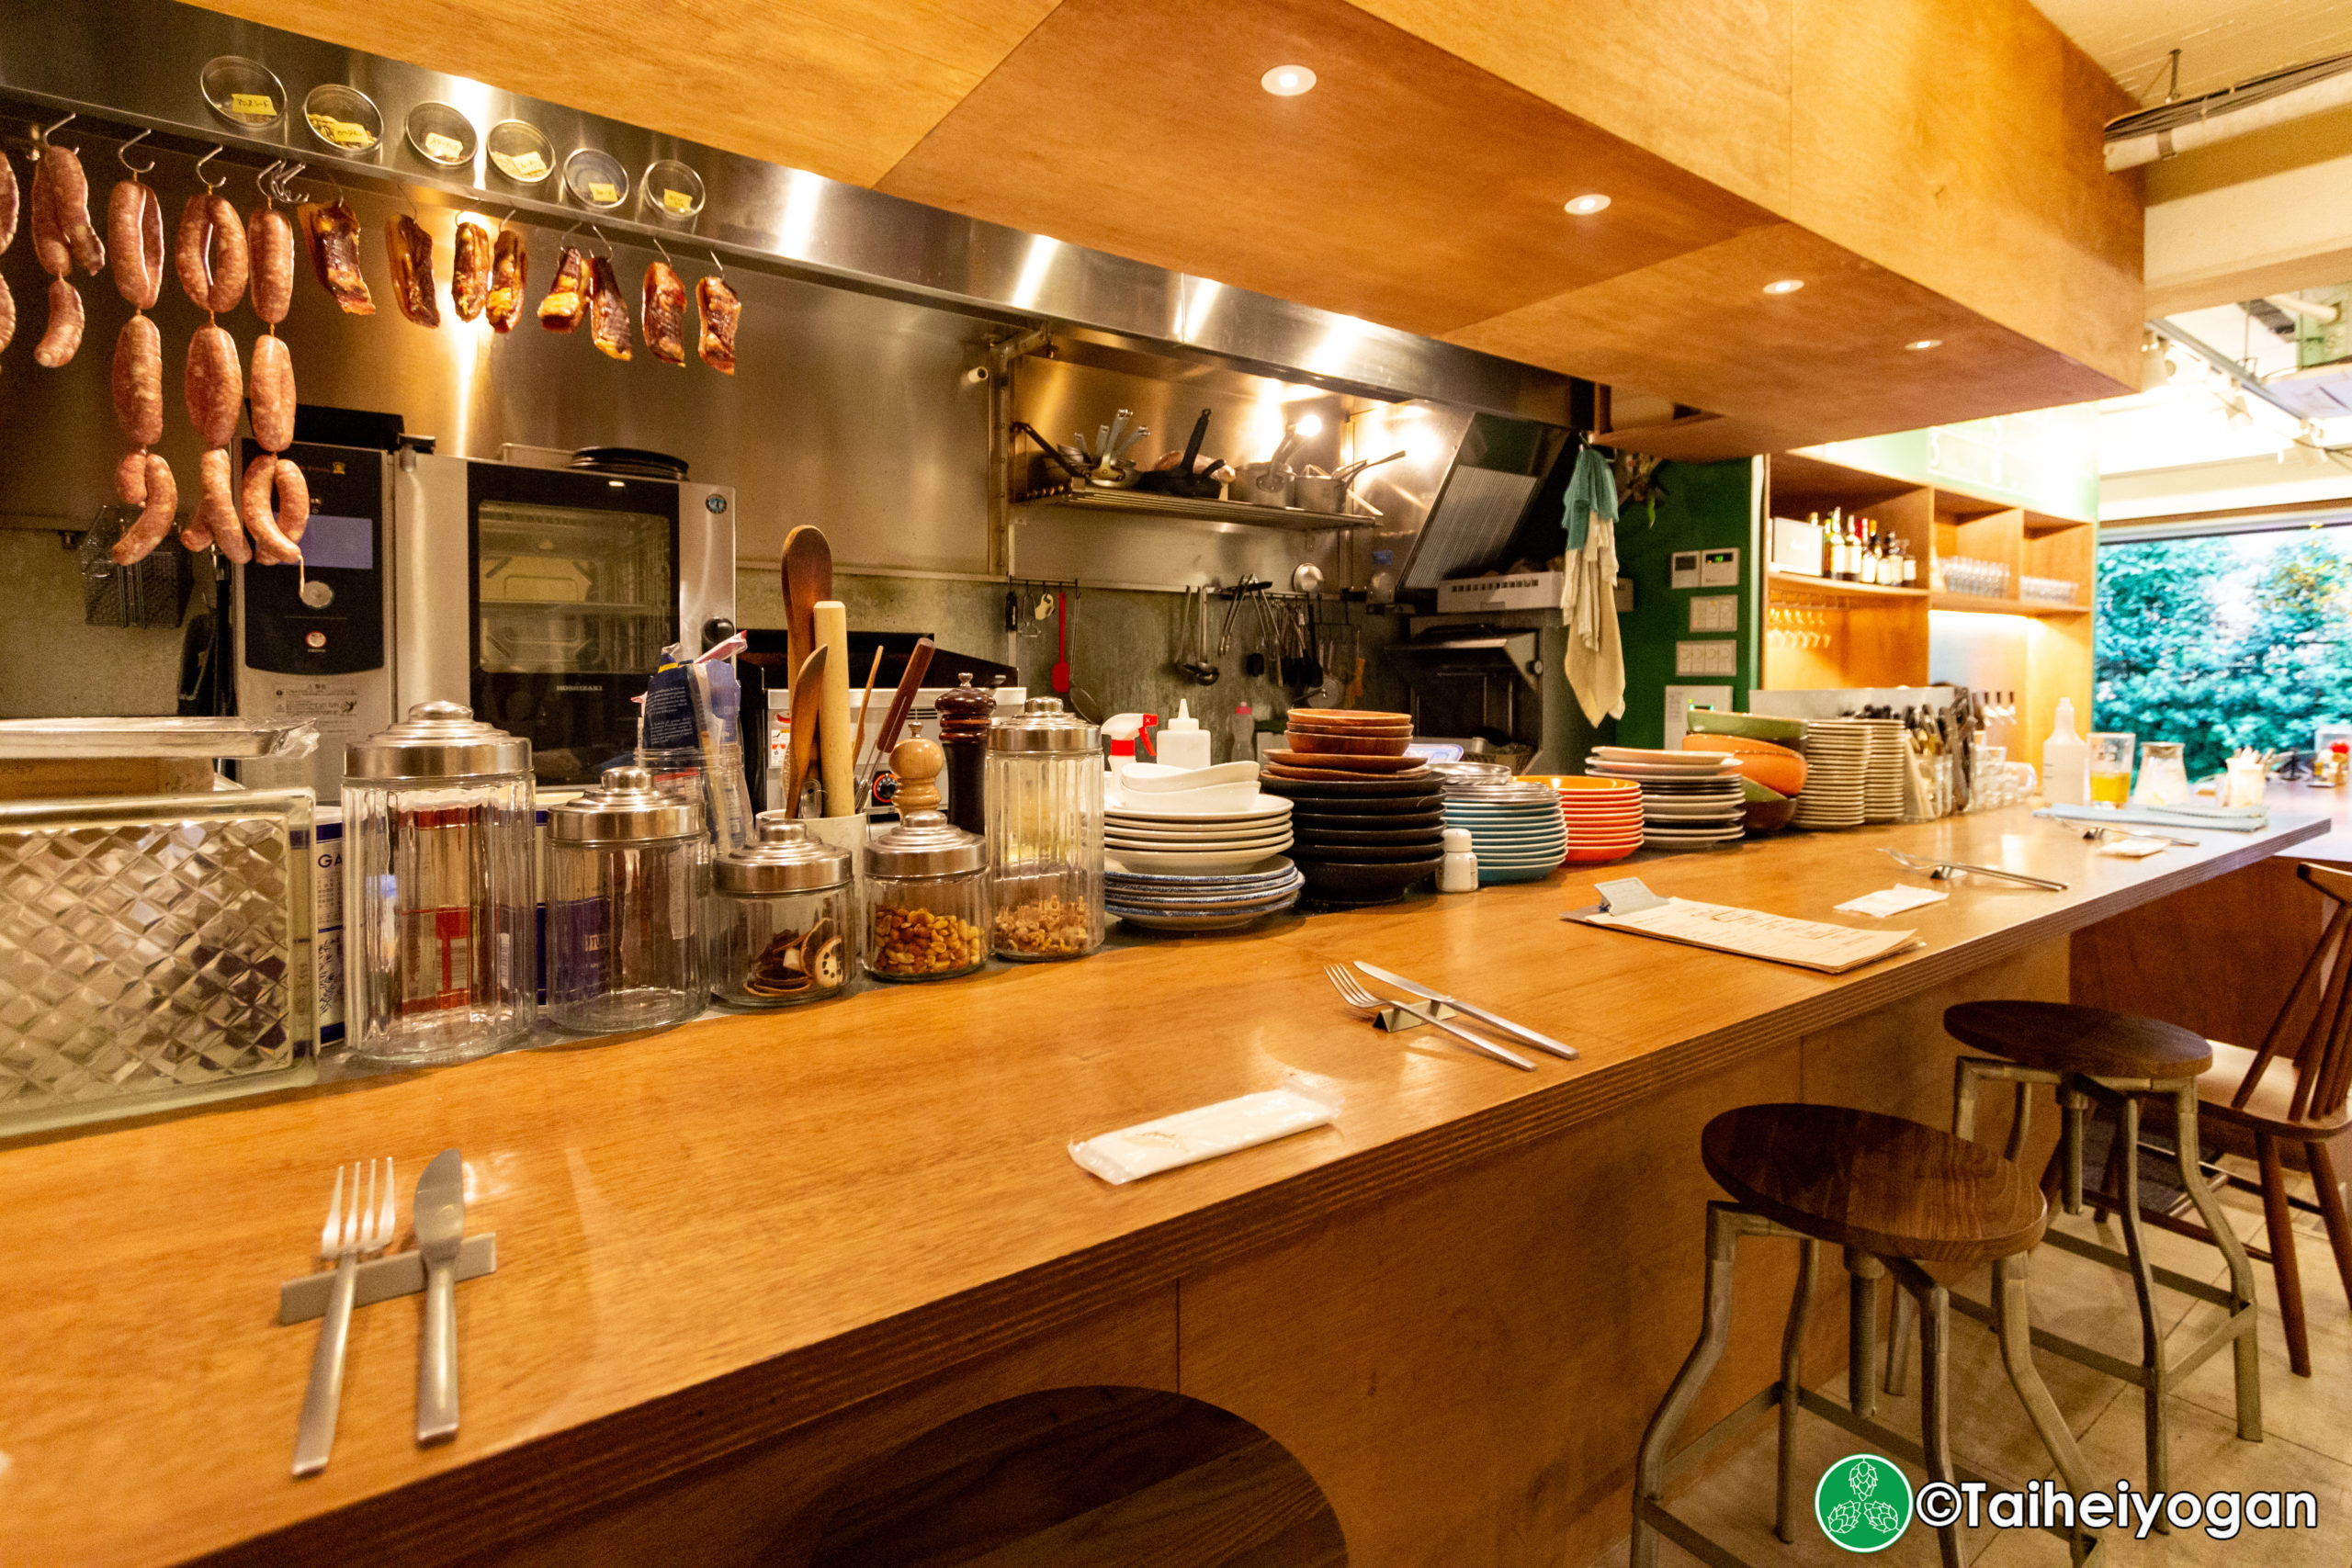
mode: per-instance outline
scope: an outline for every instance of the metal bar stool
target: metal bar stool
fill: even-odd
[[[2006,1156],[2016,1161],[2025,1146],[2033,1086],[2053,1085],[2063,1114],[2063,1137],[2043,1177],[2045,1190],[2063,1184],[2066,1212],[2080,1213],[2084,1201],[2082,1147],[2086,1111],[2098,1106],[2115,1116],[2106,1181],[2124,1233],[2124,1251],[2054,1231],[2043,1237],[2050,1246],[2132,1276],[2143,1332],[2138,1365],[2041,1327],[2032,1330],[2033,1344],[2143,1390],[2147,1487],[2152,1494],[2169,1490],[2165,1397],[2225,1344],[2233,1346],[2238,1431],[2242,1438],[2259,1441],[2262,1434],[2256,1302],[2252,1261],[2222,1214],[2199,1164],[2199,1080],[2214,1061],[2211,1044],[2192,1032],[2156,1021],[2064,1004],[2025,1001],[1984,1001],[1954,1006],[1944,1014],[1946,1031],[1968,1046],[1993,1054],[1998,1060],[1962,1056],[1956,1066],[1954,1135],[1973,1139],[1980,1086],[1990,1080],[2014,1084],[2016,1106]],[[2143,1100],[2154,1100],[2172,1120],[2180,1180],[2230,1270],[2227,1291],[2154,1265],[2149,1260],[2138,1196]],[[2192,1347],[2168,1357],[2154,1294],[2158,1285],[2229,1310],[2224,1320]],[[1905,1302],[1895,1302],[1884,1384],[1891,1394],[1905,1391],[1904,1352],[1912,1323]],[[1980,1321],[1995,1320],[1989,1306],[1955,1294],[1952,1309]]]
[[[1912,1121],[1857,1110],[1805,1104],[1769,1104],[1731,1111],[1712,1120],[1701,1138],[1704,1168],[1734,1200],[1709,1203],[1705,1303],[1700,1337],[1649,1423],[1639,1451],[1634,1489],[1630,1568],[1655,1568],[1657,1538],[1664,1536],[1716,1568],[1743,1568],[1739,1559],[1672,1513],[1662,1499],[1668,1483],[1768,1407],[1780,1409],[1775,1534],[1789,1542],[1801,1495],[1792,1464],[1796,1416],[1803,1409],[1926,1469],[1934,1481],[1984,1480],[1956,1462],[1950,1449],[1949,1293],[1923,1266],[1968,1267],[1990,1261],[1996,1277],[1995,1314],[2007,1376],[2070,1492],[2089,1491],[2088,1466],[2030,1359],[2026,1256],[2044,1233],[2048,1204],[2026,1171],[1978,1145]],[[1719,1362],[1731,1329],[1735,1247],[1742,1236],[1784,1236],[1799,1241],[1798,1280],[1783,1337],[1780,1378],[1678,1451],[1675,1435]],[[1920,1304],[1923,1442],[1916,1443],[1873,1419],[1877,1280],[1888,1274]],[[1841,1247],[1849,1278],[1849,1406],[1802,1386],[1801,1355],[1822,1242]],[[2096,1552],[2098,1537],[2078,1528],[2062,1530],[2078,1564]],[[1937,1529],[1943,1564],[1960,1568],[1958,1525]]]

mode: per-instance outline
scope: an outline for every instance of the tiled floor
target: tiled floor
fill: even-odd
[[[2172,1483],[2177,1490],[2311,1491],[2319,1499],[2317,1530],[2243,1530],[2232,1540],[2212,1540],[2202,1528],[2135,1540],[2127,1531],[2106,1530],[2104,1560],[2117,1568],[2169,1568],[2240,1563],[2268,1568],[2343,1568],[2352,1558],[2352,1311],[2318,1217],[2298,1212],[2299,1249],[2314,1376],[2291,1376],[2267,1264],[2256,1263],[2265,1441],[2251,1444],[2237,1438],[2231,1353],[2219,1350],[2169,1403]],[[1767,1421],[1736,1454],[1671,1497],[1678,1513],[1757,1568],[1849,1568],[1859,1560],[1832,1543],[1805,1514],[1790,1546],[1772,1537],[1773,1427]],[[2005,1378],[1990,1330],[1964,1319],[1955,1323],[1952,1348],[1953,1446],[1962,1461],[2009,1480],[2054,1474]],[[2138,1359],[2140,1323],[2129,1277],[2043,1247],[2033,1255],[2035,1321],[2131,1361]],[[2081,1444],[2096,1481],[2145,1481],[2141,1393],[2065,1359],[2037,1351],[2037,1367]],[[2042,1531],[1973,1531],[1962,1549],[1973,1568],[2054,1568],[2068,1562],[2065,1542]],[[2152,1229],[2152,1260],[2188,1276],[2222,1283],[2227,1270],[2211,1246]],[[1806,1490],[1831,1462],[1864,1445],[1809,1416],[1802,1419],[1798,1472]],[[2221,1310],[2159,1289],[2160,1313],[2175,1343],[2194,1342],[2218,1319]],[[1872,1562],[1895,1568],[1938,1562],[1934,1533],[1917,1524]],[[2258,1193],[2232,1188],[2221,1196],[2241,1235],[2260,1243],[2264,1231]],[[1900,1431],[1918,1431],[1916,1369],[1910,1399],[1881,1397],[1879,1416]],[[2055,1218],[2052,1227],[2097,1236],[2088,1213]],[[1697,1561],[1670,1543],[1660,1544],[1660,1568],[1684,1568]],[[1623,1568],[1627,1548],[1622,1542],[1594,1568]],[[1983,1274],[1958,1288],[1983,1301],[1988,1286]],[[2120,1247],[2120,1231],[2110,1222],[2100,1239]],[[1822,1392],[1844,1399],[1842,1373]],[[1823,1264],[1837,1278],[1835,1250],[1828,1249]],[[1925,1475],[1907,1466],[1916,1487]]]

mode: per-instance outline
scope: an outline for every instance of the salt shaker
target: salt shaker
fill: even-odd
[[[1442,831],[1442,858],[1438,879],[1441,893],[1475,892],[1479,885],[1479,870],[1472,835],[1467,829],[1449,828]]]

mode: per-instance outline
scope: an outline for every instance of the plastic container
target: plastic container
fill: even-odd
[[[347,1041],[354,1054],[388,1064],[424,1065],[466,1060],[519,1043],[528,1034],[536,1010],[534,798],[529,741],[475,720],[464,705],[436,702],[413,705],[406,720],[345,749],[344,789]]]
[[[1180,699],[1179,714],[1161,728],[1157,739],[1156,761],[1165,766],[1193,770],[1212,766],[1212,736],[1189,711],[1189,702]]]
[[[705,923],[707,966],[713,994],[729,1006],[757,1009],[781,1008],[840,995],[855,960],[855,908],[850,853],[811,838],[808,828],[782,811],[760,814],[754,841],[716,858]]]
[[[709,846],[698,805],[656,786],[649,769],[624,764],[605,770],[600,785],[548,809],[547,874],[548,1017],[558,1027],[576,1033],[597,1034],[667,1027],[694,1017],[708,999],[697,919],[708,881]]]
[[[2042,747],[2041,772],[2044,798],[2051,805],[2082,805],[2087,802],[2087,745],[2076,731],[2072,699],[2063,698],[2057,702],[2053,729]]]
[[[989,922],[989,856],[985,840],[954,826],[940,810],[936,779],[944,760],[937,741],[913,738],[894,747],[890,761],[901,783],[899,797],[901,822],[874,836],[865,848],[864,964],[869,975],[885,981],[937,980],[973,973],[988,961]]]
[[[993,950],[1000,957],[1025,961],[1082,957],[1100,945],[1104,931],[1103,855],[1103,754],[1098,728],[1067,712],[1058,697],[1029,698],[1019,716],[998,718],[991,727],[988,760],[988,855],[991,882]]]

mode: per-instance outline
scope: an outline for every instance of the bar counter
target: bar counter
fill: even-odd
[[[1804,1098],[1948,1119],[1951,1050],[1935,1019],[1965,995],[2064,995],[2070,934],[2321,833],[2322,818],[2293,817],[2137,862],[2096,854],[2073,829],[2013,810],[1929,824],[1762,839],[1732,850],[1566,869],[1545,883],[1272,922],[1246,936],[1134,942],[1080,962],[997,969],[962,982],[872,989],[832,1004],[334,1085],[0,1152],[0,1562],[661,1561],[793,1560],[780,1550],[832,1483],[944,1420],[1030,1390],[1092,1384],[1165,1389],[1238,1413],[1292,1451],[1330,1500],[1354,1563],[1583,1562],[1622,1531],[1634,1442],[1696,1326],[1702,1201],[1697,1128],[1733,1104]],[[458,1287],[463,1426],[454,1443],[421,1450],[413,1440],[417,1298],[357,1311],[333,1464],[314,1481],[288,1475],[315,1327],[275,1325],[278,1281],[308,1272],[335,1163],[386,1155],[399,1160],[401,1217],[422,1163],[455,1144],[468,1161],[468,1231],[498,1233],[498,1271]],[[1563,922],[1600,877],[1641,876],[1654,891],[1836,921],[1835,903],[1903,880],[1885,846],[2067,881],[2065,894],[1962,878],[1945,901],[1884,923],[1917,928],[1926,947],[1838,978]],[[1117,1189],[1079,1169],[1072,1140],[1295,1079],[1340,1098],[1337,1125]],[[1577,1047],[1526,1074],[1473,1055],[1433,1030],[1383,1034],[1340,1004],[1321,967],[1361,957],[1462,994]],[[1717,1385],[1744,1393],[1772,1360],[1779,1329],[1753,1314]]]

